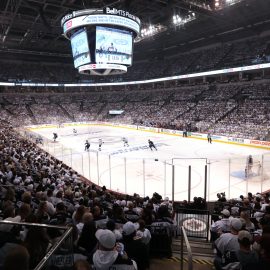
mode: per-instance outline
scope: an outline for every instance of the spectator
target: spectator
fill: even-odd
[[[244,229],[245,229],[250,232],[255,230],[255,226],[251,221],[247,213],[248,212],[242,211],[240,215],[240,219],[242,222],[243,224],[244,222]]]
[[[7,255],[4,261],[3,269],[6,270],[15,270],[13,269],[20,270],[29,270],[29,261],[30,257],[28,252],[26,248],[20,245],[10,251]]]
[[[151,239],[151,235],[150,231],[146,228],[145,227],[145,221],[141,219],[138,222],[139,226],[138,231],[137,229],[136,236],[142,239],[140,240],[146,245],[148,245],[149,244]]]
[[[86,260],[77,260],[74,264],[74,270],[92,270],[92,268]]]
[[[124,265],[126,270],[136,270],[136,267],[133,261],[129,258],[125,252],[122,254],[118,252],[115,248],[116,242],[116,238],[114,234],[114,233],[109,230],[105,229],[99,229],[96,233],[95,235],[98,241],[98,247],[97,251],[93,254],[93,263],[94,265],[97,270],[104,270],[109,268],[110,266],[115,265]]]
[[[24,243],[24,245],[27,249],[29,253],[30,257],[30,259],[29,264],[31,269],[35,268],[37,265],[46,254],[48,250],[49,246],[49,238],[44,228],[38,228],[30,227],[28,231]]]
[[[149,265],[149,257],[147,257],[147,249],[145,244],[140,241],[140,239],[136,238],[136,231],[135,226],[132,222],[128,221],[127,223],[123,225],[123,243],[125,247],[125,249],[128,255],[132,259],[136,261],[138,268],[138,270],[142,270],[146,269]]]
[[[222,233],[225,233],[230,231],[231,225],[230,215],[230,211],[226,209],[224,209],[221,211],[222,217],[222,219],[217,221],[211,225],[211,232],[213,232],[213,234],[217,234],[216,235],[215,239],[218,238],[216,237]]]
[[[242,269],[244,269],[250,265],[257,265],[258,263],[259,258],[257,253],[255,251],[251,250],[252,238],[251,234],[247,231],[243,230],[238,233],[238,240],[240,247],[240,249],[236,252],[236,256],[242,267]]]
[[[85,250],[87,254],[91,256],[95,250],[97,243],[97,242],[95,235],[96,231],[95,221],[85,222],[78,240],[77,245]]]
[[[268,227],[264,227],[264,230],[262,235],[259,239],[259,242],[260,244],[258,249],[258,243],[255,247],[256,251],[258,252],[260,256],[259,258],[259,262],[258,262],[254,264],[249,264],[242,270],[250,270],[257,269],[264,270],[269,269],[270,265],[270,244],[269,246],[270,240],[270,226],[266,226]],[[256,241],[253,245],[253,249],[256,243]]]
[[[237,252],[240,248],[238,240],[238,233],[242,228],[242,223],[239,219],[235,218],[234,217],[231,221],[231,231],[228,233],[221,234],[221,235],[215,242],[217,253],[214,260],[214,264],[217,270],[220,270],[222,266],[222,257],[226,255],[227,252]]]

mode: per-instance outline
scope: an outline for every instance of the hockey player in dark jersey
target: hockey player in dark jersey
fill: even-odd
[[[90,145],[89,141],[87,140],[86,139],[85,146],[85,151],[89,151]]]
[[[152,151],[153,151],[152,147],[153,148],[157,151],[157,149],[153,142],[152,140],[151,142],[150,138],[148,141],[149,147],[151,150]]]
[[[53,140],[55,143],[58,136],[57,133],[53,133]]]

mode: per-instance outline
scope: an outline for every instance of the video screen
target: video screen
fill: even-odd
[[[116,29],[104,27],[96,26],[96,52],[95,56],[96,58],[96,63],[106,63],[117,64],[130,65],[132,64],[132,60],[133,40],[132,33],[127,31]]]
[[[87,33],[86,30],[82,30],[75,33],[71,36],[71,44],[73,57],[74,63],[75,68],[76,68],[82,65],[90,63],[91,61],[88,43]]]

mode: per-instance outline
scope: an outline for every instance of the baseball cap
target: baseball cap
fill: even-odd
[[[99,243],[104,247],[108,249],[112,249],[115,245],[116,241],[116,237],[114,233],[111,231],[107,229],[99,229],[96,233],[95,235]]]
[[[241,241],[245,239],[245,238],[249,240],[250,243],[252,241],[252,237],[250,233],[249,232],[245,230],[240,230],[242,231],[239,231],[238,235],[238,239]]]
[[[240,219],[236,218],[232,218],[234,219],[231,219],[231,224],[232,228],[236,230],[236,231],[240,231],[242,227],[242,221],[241,223]]]
[[[123,225],[123,232],[125,235],[129,235],[133,233],[134,231],[135,233],[135,227],[133,223],[129,221]]]
[[[221,211],[221,215],[222,214],[225,216],[230,216],[230,211],[226,209],[224,209]]]

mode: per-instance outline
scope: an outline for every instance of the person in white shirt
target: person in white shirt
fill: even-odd
[[[217,269],[221,269],[222,260],[222,256],[224,256],[228,251],[231,252],[237,252],[240,248],[238,240],[238,233],[242,228],[242,223],[239,218],[234,218],[232,219],[231,220],[231,231],[228,233],[221,234],[219,238],[215,241],[215,245],[217,252],[216,256],[214,260],[214,264],[216,268]]]
[[[222,218],[222,219],[217,221],[211,225],[211,230],[212,232],[220,234],[225,232],[229,232],[230,230],[231,225],[230,218],[230,214],[229,210],[225,209],[224,208],[222,212],[221,210]]]
[[[148,245],[149,244],[151,239],[151,235],[150,231],[146,228],[145,227],[145,221],[141,219],[138,221],[139,227],[136,233],[137,238],[138,237],[142,239],[141,240],[144,244]]]

